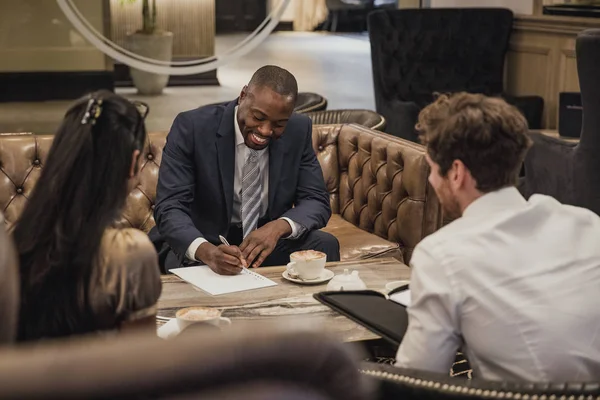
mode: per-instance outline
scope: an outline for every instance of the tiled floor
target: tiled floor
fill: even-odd
[[[328,109],[351,108],[361,108],[374,109],[374,99],[371,70],[370,47],[367,36],[358,34],[335,35],[319,33],[279,32],[272,35],[252,53],[219,69],[217,74],[222,86],[210,86],[175,88],[167,88],[162,96],[152,97],[137,96],[135,89],[119,89],[118,92],[132,98],[142,99],[150,105],[151,111],[147,121],[147,126],[150,131],[168,130],[178,112],[194,108],[207,103],[230,100],[236,97],[256,69],[265,64],[275,64],[288,69],[296,76],[301,91],[317,92],[325,96],[329,102]],[[54,133],[70,102],[56,101],[55,102],[21,103],[0,103],[0,132],[31,131],[37,133]],[[221,54],[244,38],[239,35],[217,37],[217,54]]]

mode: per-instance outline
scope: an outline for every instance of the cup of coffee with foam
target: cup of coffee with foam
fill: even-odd
[[[326,254],[315,250],[304,250],[295,252],[290,255],[290,262],[287,266],[288,271],[290,271],[294,274],[305,280],[310,280],[317,279],[321,277],[325,268],[326,260]]]
[[[191,325],[200,324],[208,324],[217,327],[229,325],[231,324],[231,320],[221,316],[221,310],[205,307],[190,307],[181,309],[176,312],[176,319],[180,332]]]

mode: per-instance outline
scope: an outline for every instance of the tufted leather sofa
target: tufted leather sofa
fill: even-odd
[[[18,262],[15,252],[14,244],[9,236],[3,223],[4,217],[0,212],[0,320],[2,323],[0,326],[0,347],[13,342],[17,332],[17,327],[19,296]]]
[[[376,112],[364,109],[338,109],[336,110],[328,110],[309,112],[305,113],[305,115],[312,119],[313,124],[336,124],[353,123],[364,126],[368,128],[380,131],[384,131],[386,126],[386,121],[384,117]]]
[[[424,148],[420,145],[357,125],[313,125],[313,145],[322,167],[334,214],[325,230],[335,235],[340,240],[342,260],[354,260],[381,257],[395,257],[408,263],[414,247],[422,238],[441,227],[441,210],[438,200],[427,181],[429,169],[424,157]],[[0,211],[4,213],[9,225],[17,219],[38,179],[53,139],[52,135],[0,136]],[[134,227],[147,232],[155,225],[153,213],[159,167],[166,138],[166,133],[151,133],[143,153],[144,161],[141,169],[139,186],[130,194],[122,214],[121,225]]]

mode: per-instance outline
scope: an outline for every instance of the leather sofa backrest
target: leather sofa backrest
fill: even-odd
[[[0,322],[0,347],[13,342],[16,336],[19,304],[19,288],[18,263],[15,250],[14,245],[5,228],[2,214],[0,214]]]
[[[354,124],[346,125],[313,125],[313,146],[323,170],[333,212],[341,214],[346,220],[363,229],[400,244],[407,263],[415,245],[424,237],[439,228],[441,224],[441,213],[438,201],[427,180],[429,169],[425,159],[425,151],[423,146]],[[29,135],[25,136],[0,136],[0,212],[4,212],[8,225],[14,223],[20,214],[39,177],[52,142],[53,135]],[[155,224],[153,213],[159,168],[166,139],[166,133],[150,133],[143,151],[139,186],[130,193],[119,225],[126,227],[133,227],[148,232]]]
[[[409,262],[413,249],[419,241],[441,227],[442,213],[437,197],[428,182],[429,168],[425,158],[425,148],[418,144],[354,124],[349,125],[315,126],[313,136],[313,141],[317,136],[316,151],[322,166],[324,166],[327,187],[330,192],[335,211],[348,221],[362,229],[399,244],[404,256],[405,263]],[[337,166],[333,166],[334,153],[337,157]],[[333,140],[337,136],[337,145]],[[338,192],[331,192],[335,188]]]

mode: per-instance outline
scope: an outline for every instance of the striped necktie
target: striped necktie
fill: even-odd
[[[262,188],[260,176],[259,160],[259,151],[248,148],[249,154],[243,168],[242,186],[241,205],[241,215],[244,238],[252,231],[256,228],[261,209],[261,198]]]

